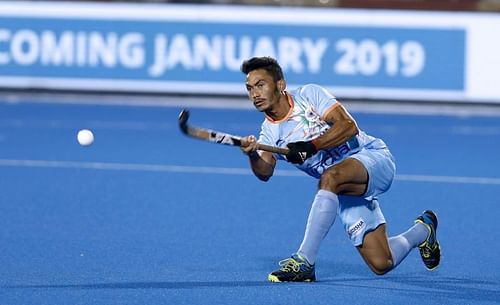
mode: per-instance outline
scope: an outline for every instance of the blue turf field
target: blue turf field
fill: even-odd
[[[0,305],[187,304],[425,304],[489,304],[500,304],[499,204],[500,176],[500,117],[417,116],[407,115],[354,113],[361,128],[373,135],[384,138],[398,161],[398,176],[391,190],[380,199],[391,236],[407,229],[422,209],[433,208],[440,217],[439,235],[443,252],[442,265],[434,272],[427,272],[414,250],[398,268],[386,276],[378,277],[370,272],[348,240],[339,223],[335,224],[323,245],[317,263],[318,283],[278,284],[266,282],[267,273],[275,269],[278,261],[290,255],[300,244],[309,207],[316,188],[316,180],[300,175],[285,163],[279,163],[277,175],[267,183],[260,182],[250,174],[245,157],[236,149],[186,138],[178,131],[177,118],[180,108],[19,103],[0,103]],[[192,124],[244,135],[257,133],[263,116],[253,110],[192,109]],[[91,128],[97,137],[93,146],[84,149],[76,143],[76,133],[79,128]]]

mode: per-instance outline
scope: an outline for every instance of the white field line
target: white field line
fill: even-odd
[[[0,159],[0,167],[19,167],[42,168],[84,169],[105,170],[130,171],[153,172],[188,173],[205,174],[240,175],[253,175],[250,169],[244,168],[212,167],[172,165],[148,164],[122,163],[88,162],[72,161],[29,160],[5,159]],[[475,177],[455,176],[416,175],[400,174],[396,176],[396,180],[402,181],[444,183],[480,184],[487,185],[500,185],[500,178]],[[297,177],[307,177],[303,172],[292,170],[276,170],[274,176]]]

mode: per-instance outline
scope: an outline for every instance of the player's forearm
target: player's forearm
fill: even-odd
[[[328,130],[322,135],[314,140],[312,141],[318,150],[330,148],[335,147],[344,143],[350,139],[355,135],[359,133],[359,130],[354,120],[341,120],[343,121],[338,121]]]
[[[268,181],[271,177],[273,175],[274,169],[274,165],[267,162],[263,159],[260,156],[257,152],[256,152],[249,154],[250,165],[253,172],[256,177],[260,180],[264,181]]]

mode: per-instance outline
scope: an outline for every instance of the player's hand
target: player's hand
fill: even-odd
[[[243,153],[247,155],[251,155],[256,153],[258,144],[257,141],[256,137],[252,135],[249,136],[241,138],[241,143],[240,148]]]
[[[300,142],[295,142],[287,144],[289,151],[287,155],[286,154],[286,159],[290,162],[294,164],[303,164],[305,160],[317,153],[317,149],[315,145],[314,145],[312,141],[298,141]]]

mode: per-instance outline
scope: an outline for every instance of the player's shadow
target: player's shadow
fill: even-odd
[[[500,285],[499,281],[493,281],[470,278],[448,277],[410,276],[398,276],[396,277],[388,277],[387,280],[398,283],[419,287],[413,292],[416,295],[421,295],[423,289],[428,289],[428,291],[435,291],[439,297],[444,298],[466,300],[473,302],[482,301],[498,302],[500,299],[500,291],[498,288]]]
[[[325,269],[325,273],[334,273],[334,277],[326,277],[326,274],[319,274],[317,285],[332,285],[337,287],[356,288],[361,288],[400,293],[406,296],[412,296],[420,299],[423,293],[429,293],[440,299],[450,299],[442,303],[453,304],[453,300],[464,300],[472,303],[480,301],[491,302],[498,302],[500,299],[500,282],[492,280],[485,280],[474,278],[446,277],[441,276],[437,273],[431,275],[427,273],[420,275],[395,275],[389,274],[382,276],[377,276],[372,274],[367,267],[361,264],[352,264],[348,262],[336,262],[327,260],[322,263],[322,268],[317,270],[317,275]]]
[[[425,275],[419,276],[393,276],[389,275],[381,277],[375,276],[338,278],[338,277],[326,279],[318,282],[318,284],[325,285],[331,285],[355,288],[361,288],[384,291],[385,290],[392,293],[400,293],[405,296],[411,296],[417,298],[421,298],[423,293],[433,294],[435,299],[450,299],[442,302],[448,304],[455,303],[451,300],[461,300],[473,302],[483,301],[488,302],[498,302],[500,299],[499,282],[468,278],[448,277],[430,277]]]

